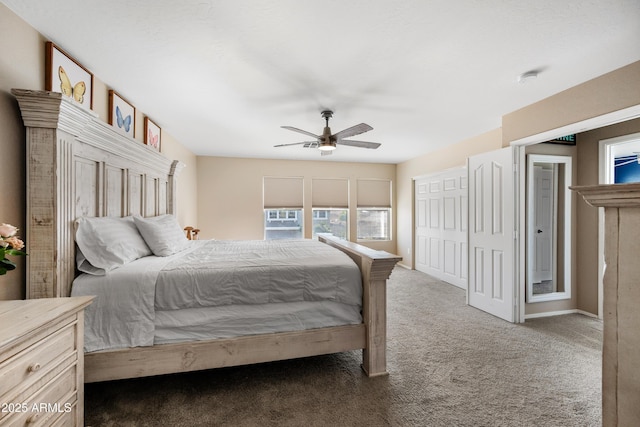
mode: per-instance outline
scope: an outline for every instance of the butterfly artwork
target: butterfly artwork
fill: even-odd
[[[130,114],[123,118],[123,116],[122,111],[121,111],[119,106],[116,106],[116,122],[118,127],[124,129],[126,133],[129,133],[131,127],[132,121],[132,117]]]
[[[71,80],[62,66],[58,66],[58,76],[59,74],[61,92],[66,96],[71,97],[76,101],[80,103],[84,103],[84,95],[86,91],[86,85],[84,81],[81,81],[72,86]]]
[[[123,98],[116,92],[113,90],[109,90],[109,123],[120,133],[133,138],[135,137],[135,107]]]
[[[93,93],[93,74],[64,52],[51,42],[47,42],[45,63],[46,67],[45,84],[45,90],[59,92],[77,102],[86,108],[92,109]]]
[[[148,145],[152,146],[154,148],[158,149],[158,147],[159,135],[154,135],[152,131],[150,130],[148,130]]]
[[[145,117],[145,144],[153,148],[159,152],[161,148],[161,128],[158,126],[151,120],[147,117]]]

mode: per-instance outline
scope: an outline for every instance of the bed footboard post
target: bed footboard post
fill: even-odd
[[[318,235],[319,240],[344,252],[351,257],[360,269],[363,283],[363,320],[366,330],[365,347],[363,351],[363,369],[369,377],[387,375],[386,364],[386,283],[396,263],[403,258],[384,251],[377,251],[358,244],[339,239],[331,235]]]

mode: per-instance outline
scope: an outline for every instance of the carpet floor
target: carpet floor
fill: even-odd
[[[360,369],[361,352],[357,351],[286,361],[181,374],[89,384],[85,388],[85,422],[87,426],[381,426],[601,426],[601,371],[602,321],[576,314],[528,320],[523,324],[511,324],[466,305],[464,291],[419,272],[395,267],[388,284],[388,377],[367,378]]]

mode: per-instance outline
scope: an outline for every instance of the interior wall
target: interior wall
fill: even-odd
[[[499,149],[502,143],[502,130],[499,128],[494,130],[405,162],[398,164],[397,169],[397,227],[398,231],[397,238],[397,254],[403,257],[401,264],[409,268],[414,268],[413,254],[414,250],[414,178],[430,174],[455,167],[466,166],[466,160],[468,156],[488,151]]]
[[[198,214],[200,235],[204,239],[264,239],[263,187],[263,177],[304,177],[304,224],[311,224],[311,182],[313,178],[341,178],[349,180],[349,207],[351,240],[355,241],[356,196],[357,180],[365,178],[392,180],[392,216],[396,215],[395,187],[396,165],[388,164],[332,162],[326,161],[302,161],[215,157],[197,157],[197,169],[199,192]],[[375,249],[396,252],[396,227],[392,225],[392,240],[385,242],[359,242]],[[306,225],[304,233],[307,238],[311,237],[312,230]]]
[[[0,155],[3,184],[0,196],[0,223],[8,223],[20,228],[19,235],[24,236],[26,219],[26,171],[25,130],[17,102],[11,92],[12,88],[44,90],[45,68],[45,38],[5,6],[0,3],[0,77]],[[179,203],[178,218],[181,224],[196,224],[197,206],[196,157],[167,132],[162,133],[162,153],[172,159],[178,159],[187,165],[178,180]],[[0,277],[0,300],[21,299],[25,298],[25,257],[10,257],[17,263],[17,269]],[[99,70],[92,70],[94,76],[93,111],[97,113],[101,120],[108,121],[108,85],[99,79]],[[137,111],[136,118],[136,141],[143,143],[143,112]],[[81,64],[83,58],[76,58]]]

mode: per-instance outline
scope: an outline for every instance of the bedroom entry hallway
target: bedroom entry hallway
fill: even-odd
[[[87,384],[85,391],[85,421],[87,426],[379,426],[515,426],[580,427],[601,425],[601,365],[602,321],[577,314],[533,319],[521,324],[510,323],[466,305],[464,290],[417,271],[396,267],[388,282],[388,377],[367,378],[361,370],[359,352],[349,352],[287,361],[137,379]]]

